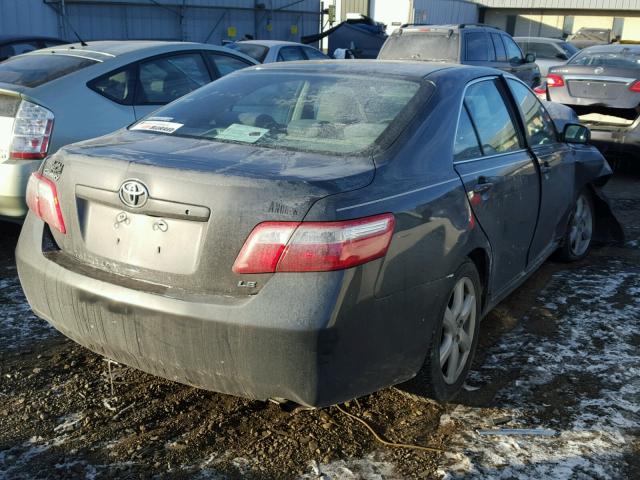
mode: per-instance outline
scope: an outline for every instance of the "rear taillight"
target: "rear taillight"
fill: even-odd
[[[561,87],[565,85],[564,79],[561,75],[551,73],[547,75],[546,80],[547,87],[551,88],[556,87]]]
[[[59,202],[56,186],[54,182],[46,178],[39,173],[33,173],[30,178],[27,186],[26,199],[29,209],[40,218],[52,227],[64,234],[66,233],[66,229]]]
[[[47,109],[39,105],[23,100],[20,105],[16,115],[13,130],[10,157],[16,159],[42,159],[46,157],[48,151],[50,138],[53,127],[54,117],[53,113]]]
[[[537,95],[539,96],[547,94],[546,93],[546,87],[542,86],[538,86],[534,88],[533,87],[533,92]]]
[[[233,266],[233,271],[240,274],[255,273],[327,271],[344,269],[356,266],[384,256],[389,246],[394,230],[395,220],[392,214],[384,214],[375,216],[346,221],[328,222],[267,222],[257,225],[248,237]]]
[[[629,86],[629,90],[635,92],[640,93],[640,81],[637,81],[635,82]]]

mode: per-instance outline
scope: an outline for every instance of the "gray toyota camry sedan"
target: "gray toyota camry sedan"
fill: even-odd
[[[419,62],[287,62],[238,71],[186,96],[122,131],[66,147],[48,158],[30,180],[27,195],[30,209],[17,246],[18,273],[33,311],[81,345],[126,365],[197,387],[257,399],[285,399],[311,406],[327,406],[423,375],[431,397],[447,401],[460,390],[473,359],[482,316],[519,285],[554,252],[567,261],[586,256],[594,238],[614,223],[599,189],[612,174],[601,154],[589,144],[589,129],[569,122],[560,132],[533,92],[514,76],[491,69]]]

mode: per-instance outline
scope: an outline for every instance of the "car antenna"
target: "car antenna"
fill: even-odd
[[[85,47],[89,45],[84,41],[73,27],[70,22],[66,16],[67,15],[63,15],[63,17],[67,24],[81,45],[81,46]]]

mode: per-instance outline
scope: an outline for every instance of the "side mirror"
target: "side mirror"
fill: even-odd
[[[590,130],[586,126],[578,124],[569,123],[565,125],[563,133],[563,138],[564,142],[574,144],[585,144],[589,143],[591,136]]]
[[[535,63],[536,59],[536,54],[534,53],[527,53],[525,56],[525,63]]]
[[[568,60],[567,54],[560,52],[555,55],[555,56],[557,59],[564,60]]]

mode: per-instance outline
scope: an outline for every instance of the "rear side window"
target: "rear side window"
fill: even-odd
[[[467,108],[463,105],[456,133],[454,148],[454,161],[459,161],[481,157],[482,153],[477,135],[468,112]]]
[[[327,58],[323,53],[313,48],[308,47],[304,47],[304,51],[309,60],[326,60]]]
[[[522,53],[520,49],[516,43],[509,37],[505,35],[502,35],[502,39],[504,43],[507,55],[508,60],[511,62],[520,62],[523,60]]]
[[[307,60],[307,59],[303,52],[301,48],[297,47],[282,47],[279,51],[277,61],[292,61]]]
[[[233,57],[229,55],[225,55],[213,53],[208,56],[213,62],[221,77],[238,70],[252,65],[237,58]]]
[[[154,59],[140,64],[139,71],[139,86],[136,96],[136,104],[166,104],[210,82],[211,79],[203,59],[199,53],[190,53]]]
[[[133,67],[129,67],[115,72],[111,72],[92,81],[88,85],[91,89],[111,100],[121,104],[130,104],[133,96],[134,83],[133,80]]]
[[[556,135],[552,120],[551,118],[540,102],[528,88],[519,82],[508,78],[508,83],[525,121],[526,133],[529,143],[532,147],[542,145],[550,144],[556,142]]]
[[[483,32],[473,32],[465,35],[466,45],[466,61],[489,61],[489,40],[487,34]]]
[[[89,59],[57,54],[35,54],[33,55],[21,56],[8,59],[0,64],[0,82],[27,87],[37,87],[44,84],[92,65],[98,62]]]
[[[507,61],[506,51],[505,50],[504,45],[501,39],[499,34],[492,33],[491,36],[492,42],[495,50],[496,58],[497,62],[503,62]]]
[[[505,103],[504,98],[495,81],[484,81],[470,85],[466,91],[464,103],[468,110],[479,137],[484,155],[494,155],[519,150],[521,146],[515,125],[511,115]]]

